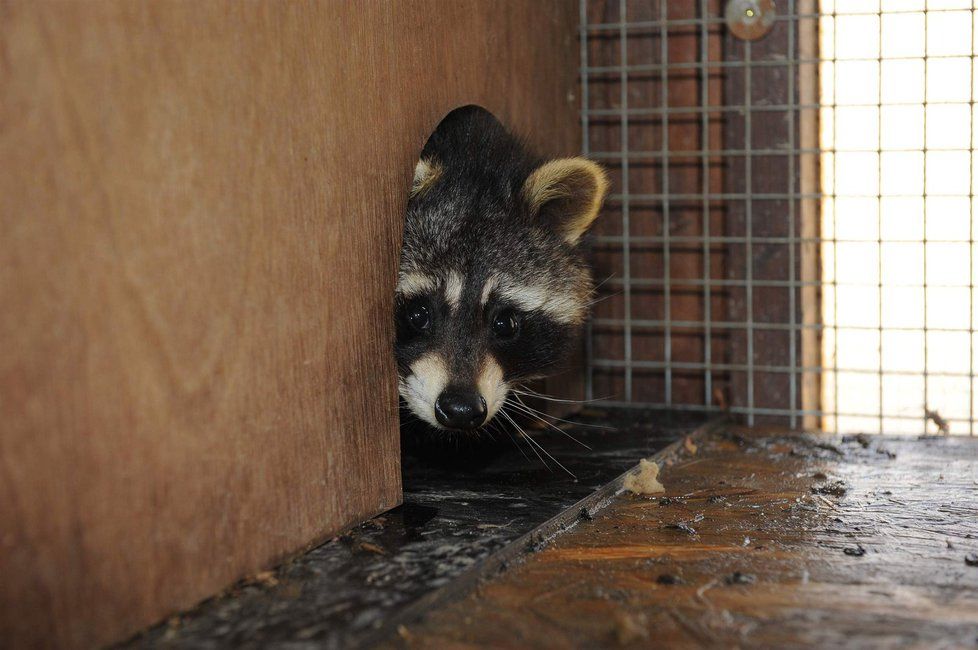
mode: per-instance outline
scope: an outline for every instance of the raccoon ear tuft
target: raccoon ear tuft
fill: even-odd
[[[604,170],[594,162],[580,157],[553,160],[542,165],[530,174],[523,187],[523,195],[529,205],[531,214],[547,223],[570,244],[574,245],[589,228],[597,216],[608,188],[608,181]]]
[[[430,189],[433,184],[439,179],[443,171],[442,165],[432,158],[420,159],[415,168],[414,176],[410,195],[413,197],[423,194]]]

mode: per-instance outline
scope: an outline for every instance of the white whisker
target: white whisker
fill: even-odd
[[[520,400],[515,394],[514,397],[520,403],[509,403],[512,407],[542,423],[554,430],[560,433],[579,445],[589,450],[593,449],[589,446],[545,418],[551,417],[535,411]]]
[[[500,430],[506,433],[506,434],[510,439],[521,454],[529,463],[530,461],[529,457],[525,453],[522,447],[518,443],[511,433],[504,424],[497,420],[493,420],[490,424],[498,425],[499,429]]]
[[[520,399],[521,404],[535,413],[549,418],[575,426],[602,429],[610,431],[616,430],[615,428],[610,426],[599,425],[573,421],[550,415],[547,415],[538,410],[528,406]],[[515,398],[519,399],[518,395],[518,391],[511,390],[510,392],[513,393]],[[535,397],[535,395],[528,395],[531,397]]]
[[[589,308],[610,298],[622,295],[622,291],[617,292],[608,294],[594,299],[585,304],[588,309]]]
[[[505,404],[500,412],[519,432],[523,437],[524,439],[528,440],[528,436],[526,434],[505,410]],[[553,471],[532,444],[529,445],[543,465],[549,470]]]
[[[521,389],[511,388],[510,391],[551,402],[574,404],[583,404],[609,400],[609,397],[603,397],[586,400],[577,400],[551,397],[531,390],[520,384]]]
[[[569,475],[576,480],[577,479],[576,475],[568,469],[542,446],[539,442],[530,437],[510,416],[509,419],[517,428],[529,444],[545,454],[549,458]]]
[[[615,277],[617,275],[614,273],[610,273],[607,277],[597,284],[595,285],[594,289],[596,290]]]

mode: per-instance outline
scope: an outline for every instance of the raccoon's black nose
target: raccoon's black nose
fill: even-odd
[[[483,397],[476,391],[449,389],[441,393],[435,403],[435,410],[438,421],[445,427],[457,429],[472,429],[476,428],[484,423],[487,413],[486,403]]]

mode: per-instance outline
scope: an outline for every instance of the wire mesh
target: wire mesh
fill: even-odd
[[[777,0],[771,32],[756,40],[742,40],[729,30],[722,0],[580,0],[583,152],[607,166],[614,186],[593,241],[600,295],[587,336],[587,398],[608,398],[610,403],[735,413],[749,424],[777,424],[834,431],[974,433],[974,161],[975,5],[959,0]]]

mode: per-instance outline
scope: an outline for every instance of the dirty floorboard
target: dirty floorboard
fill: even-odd
[[[551,518],[591,494],[637,463],[703,423],[702,418],[659,412],[621,409],[580,414],[574,418],[585,423],[538,431],[536,441],[567,470],[557,467],[554,460],[504,436],[498,446],[465,448],[436,440],[426,446],[404,440],[416,449],[403,460],[404,504],[268,571],[234,586],[225,594],[179,614],[128,641],[127,647],[225,648],[284,646],[292,648],[345,648],[371,644],[373,638],[384,637],[413,607],[422,611],[444,591],[454,593],[468,574],[479,575],[481,566]]]
[[[664,494],[644,497],[623,494],[543,548],[448,605],[400,627],[385,643],[392,647],[593,647],[597,646],[672,647],[978,647],[978,439],[789,436],[727,427],[698,437],[661,456]]]

